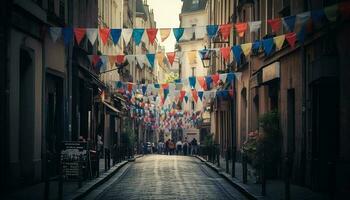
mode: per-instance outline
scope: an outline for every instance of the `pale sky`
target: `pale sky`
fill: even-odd
[[[155,20],[157,24],[157,28],[170,28],[179,27],[180,22],[179,19],[179,15],[181,11],[182,4],[182,0],[148,0],[148,5],[149,3],[150,9],[154,9],[154,14]],[[174,47],[176,43],[176,41],[172,32],[171,31],[171,35],[160,45],[165,46],[165,50],[166,52],[170,52],[174,51]]]

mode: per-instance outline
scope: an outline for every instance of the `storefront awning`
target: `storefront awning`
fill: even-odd
[[[122,111],[120,111],[116,108],[104,101],[101,102],[106,106],[107,106],[107,108],[111,110],[113,112],[117,114],[121,112]]]

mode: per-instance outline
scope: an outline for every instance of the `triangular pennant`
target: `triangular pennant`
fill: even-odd
[[[273,44],[274,46],[273,39],[274,38],[268,38],[270,39],[266,39],[262,40],[263,45],[265,54],[266,56],[270,55],[273,49]]]
[[[90,41],[91,45],[95,45],[94,44],[97,38],[98,34],[98,29],[94,28],[87,28],[86,30],[86,34],[89,41]]]
[[[164,99],[164,101],[167,97],[169,93],[169,89],[163,89]]]
[[[236,61],[239,66],[241,62],[241,54],[243,53],[241,48],[240,45],[236,45],[232,47],[232,51]]]
[[[110,65],[113,66],[115,65],[117,56],[111,55],[109,55],[108,58]]]
[[[281,19],[279,18],[275,18],[277,19],[271,19],[267,20],[267,22],[271,27],[272,31],[276,33],[280,30],[281,24]]]
[[[184,98],[186,103],[188,102],[188,97],[187,94]]]
[[[110,34],[112,38],[112,40],[115,45],[117,44],[119,40],[121,35],[122,29],[111,29],[110,32]]]
[[[158,29],[156,28],[150,28],[146,29],[147,34],[150,44],[152,44],[153,46],[156,37],[157,35]]]
[[[99,35],[101,39],[103,45],[106,45],[109,37],[110,31],[110,29],[108,28],[99,28]]]
[[[70,44],[71,40],[72,42],[73,34],[73,29],[70,27],[67,27],[63,28],[62,32],[64,40],[64,44],[66,45]]]
[[[212,81],[213,79],[213,84],[216,86],[217,85],[219,80],[220,80],[220,75],[218,74],[213,74],[212,76],[211,74]]]
[[[306,29],[305,26],[302,26],[301,29],[297,34],[298,42],[300,43],[304,43],[306,33]]]
[[[220,25],[219,31],[223,40],[227,40],[230,35],[232,27],[232,24],[222,24],[224,25]]]
[[[191,40],[193,38],[194,28],[192,27],[186,27],[188,28],[184,28],[184,32],[182,38],[181,36],[181,40]]]
[[[273,38],[273,39],[276,46],[276,49],[279,50],[281,49],[285,40],[285,35],[281,35],[279,36]]]
[[[309,20],[311,16],[311,12],[309,11],[310,12],[306,12],[296,15],[296,21],[295,28],[294,32],[300,32],[301,29],[305,26],[306,26],[306,25]]]
[[[192,89],[191,93],[192,93],[193,100],[194,100],[196,104],[198,100],[198,96],[197,91],[198,90]]]
[[[246,44],[242,44],[240,45],[244,55],[247,56],[250,54],[252,47],[252,43],[244,43]]]
[[[294,15],[292,16],[288,16],[283,18],[283,24],[285,28],[289,30],[289,32],[295,31],[294,30],[294,28],[296,20],[296,16]]]
[[[86,32],[86,29],[84,28],[74,28],[74,33],[77,44],[79,45],[81,41],[84,37]]]
[[[175,59],[175,52],[167,52],[166,54],[168,61],[172,66]]]
[[[206,30],[207,28],[207,34],[210,39],[216,36],[218,31],[219,26],[217,25],[207,25]]]
[[[183,101],[183,99],[186,93],[186,91],[182,90],[180,92],[179,100],[182,101]]]
[[[202,91],[198,91],[198,97],[199,97],[202,102],[203,100],[203,96],[204,92]]]
[[[163,28],[159,30],[160,32],[161,41],[164,42],[169,36],[171,32],[171,29],[169,28]]]
[[[121,64],[125,62],[125,55],[117,55],[116,58],[116,62],[117,64]]]
[[[146,55],[136,55],[136,59],[141,69],[143,69],[144,63],[145,65],[147,63],[147,59]]]
[[[335,22],[337,20],[338,14],[338,4],[333,4],[335,5],[329,6],[324,8],[324,12],[327,18],[330,22]]]
[[[241,80],[242,72],[235,72],[234,74],[236,79],[239,81]]]
[[[196,64],[197,62],[197,51],[188,51],[187,53],[187,57],[190,65]]]
[[[173,33],[175,38],[177,42],[180,40],[184,33],[184,28],[173,28]]]
[[[231,47],[230,49],[230,47],[224,47],[220,48],[221,55],[225,61],[229,61],[228,60],[230,56]]]
[[[60,36],[61,38],[62,32],[62,28],[60,27],[50,27],[49,30],[50,35],[53,42],[55,43]]]
[[[228,73],[227,76],[226,81],[227,83],[231,83],[234,79],[234,73]]]
[[[133,29],[133,35],[132,33],[133,37],[134,40],[136,45],[138,45],[142,42],[141,41],[144,31],[144,29],[136,28],[138,29],[134,28],[136,29]]]
[[[155,56],[155,54],[146,54],[146,56],[152,68],[154,68]]]
[[[125,56],[129,64],[130,65],[135,62],[135,60],[136,56],[134,55],[127,55]]]
[[[128,45],[128,43],[129,43],[133,33],[133,29],[123,29],[122,31],[122,35],[126,45]]]
[[[235,26],[236,32],[238,33],[239,37],[243,37],[245,32],[247,29],[248,24],[246,23],[236,23]]]
[[[226,82],[227,74],[228,73],[223,73],[225,74],[220,74],[220,79],[222,82]]]
[[[158,65],[163,66],[164,65],[163,61],[164,57],[164,54],[161,52],[160,52],[156,54],[156,58],[158,63]]]
[[[253,22],[248,22],[250,31],[252,33],[253,32],[257,32],[261,27],[261,21],[251,21]]]
[[[169,89],[169,83],[165,83],[161,84],[161,87],[164,89]]]
[[[189,82],[191,88],[195,88],[196,84],[196,78],[197,77],[193,76],[188,78]]]
[[[259,52],[261,45],[262,47],[262,42],[260,41],[255,41],[252,45],[252,51],[255,55],[256,54]]]
[[[142,85],[142,91],[143,95],[146,95],[147,87],[146,85]]]
[[[208,91],[211,87],[211,84],[213,80],[212,80],[211,76],[207,76],[205,78],[206,84],[206,88]]]
[[[198,82],[202,89],[205,90],[207,89],[205,78],[202,76],[198,76],[200,77],[197,77]]]

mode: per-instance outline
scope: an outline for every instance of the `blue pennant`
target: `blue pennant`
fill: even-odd
[[[295,24],[296,20],[296,16],[294,15],[292,16],[288,16],[283,18],[285,24],[288,28],[290,32],[294,31]]]
[[[202,99],[204,92],[202,91],[198,91],[198,95],[201,101],[202,101]]]
[[[121,81],[117,81],[116,84],[116,88],[122,88],[123,84]]]
[[[196,82],[196,77],[192,76],[193,77],[189,77],[189,81],[191,88],[195,88]]]
[[[297,34],[297,38],[299,43],[304,43],[305,39],[306,31],[305,25],[304,25]]]
[[[273,50],[274,42],[273,43],[273,38],[268,38],[270,39],[265,39],[262,41],[264,49],[265,55],[267,56],[271,54]]]
[[[154,86],[156,88],[160,88],[160,87],[159,83],[155,83]]]
[[[184,97],[186,104],[188,101],[188,96],[186,96]]]
[[[228,73],[227,76],[226,81],[227,83],[231,83],[234,79],[234,73]]]
[[[147,86],[145,85],[143,85],[142,88],[143,95],[145,95],[147,90]]]
[[[63,32],[64,43],[65,45],[69,45],[73,38],[73,29],[70,27],[65,27],[64,29],[63,27],[62,34]]]
[[[166,99],[169,93],[169,89],[164,89],[164,101]]]
[[[133,29],[133,35],[132,33],[133,37],[134,40],[136,45],[138,45],[142,42],[141,41],[144,31],[144,29]]]
[[[178,42],[183,35],[184,31],[184,28],[173,28],[173,32],[177,42]]]
[[[207,87],[207,90],[210,90],[211,86],[212,80],[211,76],[206,76],[205,79]]]
[[[261,46],[261,41],[255,41],[252,45],[252,50],[254,54],[258,54],[259,50]]]
[[[113,43],[116,44],[117,44],[120,38],[122,29],[111,29],[110,34],[112,38]]]
[[[177,83],[181,83],[181,79],[175,79],[174,82]]]
[[[234,55],[236,61],[239,66],[241,62],[241,54],[243,53],[240,45],[236,45],[231,48],[233,49],[231,49]]]
[[[154,68],[155,54],[146,54],[146,56],[151,65],[152,68]]]
[[[216,36],[218,29],[218,25],[207,25],[206,29],[207,27],[207,33],[209,38],[212,38]]]

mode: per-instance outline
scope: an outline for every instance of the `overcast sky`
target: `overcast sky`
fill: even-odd
[[[154,11],[155,20],[157,24],[157,28],[170,28],[179,27],[180,22],[179,19],[179,15],[181,11],[182,4],[182,0],[148,0],[148,3],[151,9],[155,10]],[[170,52],[174,51],[174,46],[176,43],[176,41],[173,35],[173,33],[172,32],[168,39],[167,39],[160,45],[165,46],[165,48],[166,52]]]

